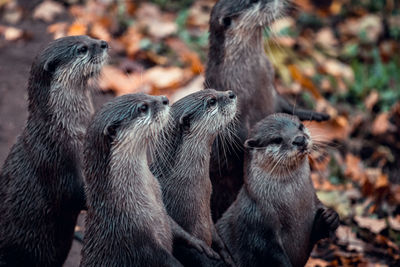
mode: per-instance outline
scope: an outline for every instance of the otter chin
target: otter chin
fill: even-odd
[[[332,209],[325,207],[318,199],[310,177],[310,170],[308,157],[312,144],[309,132],[297,117],[286,114],[272,114],[256,124],[245,143],[245,172],[244,183],[236,199],[216,224],[217,230],[238,266],[304,266],[308,259],[314,244],[319,240],[333,235],[339,224],[338,214]]]

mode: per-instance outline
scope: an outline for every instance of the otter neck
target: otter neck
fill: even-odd
[[[146,152],[147,147],[133,146],[130,144],[125,142],[121,142],[115,145],[114,145],[111,151],[111,159],[109,165],[109,173],[110,177],[104,177],[109,181],[111,188],[109,188],[110,192],[112,195],[113,202],[124,207],[134,204],[137,196],[141,193],[136,191],[140,188],[148,188],[148,177],[153,177],[149,170]]]
[[[207,178],[209,178],[209,166],[212,143],[215,138],[211,136],[203,137],[197,137],[191,136],[183,141],[181,145],[178,149],[177,158],[175,163],[173,167],[174,171],[172,175],[178,179],[182,179],[183,183],[191,182],[195,183],[207,181]],[[203,140],[200,143],[199,140]]]
[[[280,173],[278,177],[275,173],[271,173],[260,166],[249,166],[245,175],[244,184],[244,188],[253,199],[259,201],[264,202],[271,199],[277,199],[282,198],[282,190],[302,190],[310,184],[310,169],[308,160],[306,159],[296,167],[285,173]]]

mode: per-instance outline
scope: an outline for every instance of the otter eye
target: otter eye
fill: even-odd
[[[84,54],[88,51],[88,47],[85,45],[80,47],[79,47],[77,51],[79,54]]]
[[[223,19],[223,24],[225,28],[227,28],[231,25],[231,21],[232,22],[230,17],[226,17],[224,18]]]
[[[218,101],[214,98],[212,98],[208,100],[208,104],[211,106],[215,106],[217,102]]]
[[[272,139],[271,139],[268,144],[270,145],[274,145],[272,144],[276,145],[281,144],[283,142],[283,138],[281,137],[276,137]]]
[[[250,4],[254,4],[260,1],[258,0],[250,0]]]
[[[148,108],[148,105],[146,104],[142,104],[139,108],[140,111],[144,113],[147,112]]]

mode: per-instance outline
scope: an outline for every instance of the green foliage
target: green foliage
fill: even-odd
[[[195,0],[152,0],[150,1],[160,6],[164,9],[172,11],[178,11],[186,8],[190,6],[194,1]]]
[[[206,49],[208,45],[208,39],[209,35],[207,31],[202,32],[198,35],[194,35],[187,29],[186,24],[188,18],[189,12],[188,8],[179,12],[177,17],[176,22],[178,26],[178,37],[183,41],[193,50],[197,52],[200,56],[203,61],[206,57]]]
[[[376,48],[372,51],[373,63],[369,64],[364,63],[357,59],[353,60],[351,65],[355,74],[355,79],[354,83],[350,84],[348,95],[345,98],[349,97],[362,100],[373,90],[377,90],[380,96],[379,106],[385,111],[390,109],[390,107],[400,100],[400,65],[398,57],[394,57],[387,63],[382,62],[378,49]]]

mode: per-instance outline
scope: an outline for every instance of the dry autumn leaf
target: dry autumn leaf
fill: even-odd
[[[62,14],[65,10],[62,4],[52,1],[48,1],[46,0],[37,6],[33,12],[33,18],[36,19],[40,19],[46,22],[52,22],[57,15]]]

